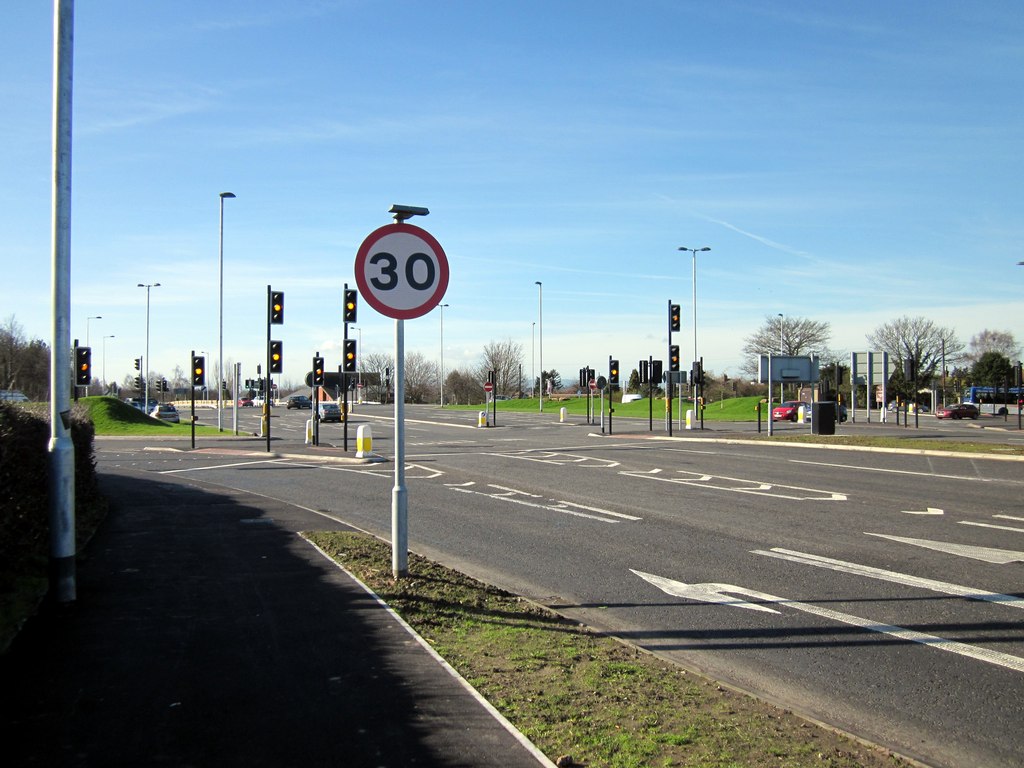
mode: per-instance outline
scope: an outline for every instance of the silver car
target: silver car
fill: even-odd
[[[325,422],[333,421],[336,422],[341,422],[341,411],[339,407],[336,403],[328,401],[318,403],[318,417],[320,421]]]

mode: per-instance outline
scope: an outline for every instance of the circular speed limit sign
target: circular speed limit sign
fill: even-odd
[[[448,263],[445,253],[433,236],[419,227],[405,223],[396,223],[383,226],[373,232],[364,240],[357,253],[355,263],[355,278],[361,294],[368,304],[382,314],[395,319],[409,319],[423,316],[438,305],[445,294],[449,277]]]

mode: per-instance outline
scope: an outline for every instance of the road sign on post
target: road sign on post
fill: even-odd
[[[392,495],[392,555],[393,575],[397,578],[408,574],[408,558],[407,491],[405,486],[404,391],[404,321],[425,315],[440,303],[447,289],[449,272],[446,255],[437,240],[425,230],[404,222],[411,216],[429,214],[429,209],[402,205],[393,205],[390,210],[396,222],[380,227],[366,237],[356,253],[354,272],[359,292],[370,307],[395,320],[395,376],[394,380],[395,436],[395,483]]]

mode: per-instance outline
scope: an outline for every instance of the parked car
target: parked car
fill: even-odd
[[[772,417],[773,421],[781,421],[786,420],[796,422],[800,409],[803,403],[796,401],[785,401],[772,409]]]
[[[254,403],[253,399],[248,397],[241,397],[238,401],[238,407],[253,407]]]
[[[287,399],[286,409],[312,409],[312,403],[309,397],[304,395],[292,395]]]
[[[162,403],[150,411],[150,416],[171,423],[180,423],[180,418],[179,413],[174,405],[170,403]]]
[[[339,407],[336,403],[329,401],[325,401],[318,404],[318,416],[320,421],[325,422],[333,421],[336,422],[341,422],[341,411]]]
[[[946,406],[939,408],[936,412],[936,418],[941,419],[959,419],[966,418],[977,419],[980,413],[979,409],[974,405],[969,403],[960,403]]]

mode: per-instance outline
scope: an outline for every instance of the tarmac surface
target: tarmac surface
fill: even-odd
[[[112,510],[78,560],[77,601],[69,606],[47,605],[24,629],[0,661],[0,736],[4,766],[505,766],[552,765],[532,744],[506,723],[361,585],[296,534],[302,530],[341,530],[339,523],[292,506],[231,491],[196,487],[175,479],[104,473],[100,480]]]

